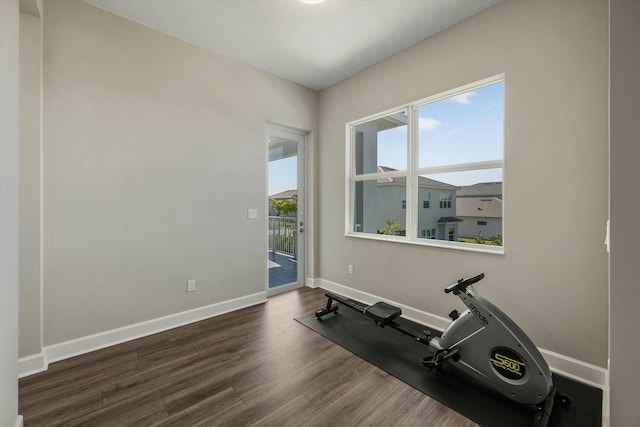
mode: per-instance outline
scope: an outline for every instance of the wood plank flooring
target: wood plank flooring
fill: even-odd
[[[321,307],[325,302],[323,290],[303,288],[271,299],[266,303],[52,364],[48,371],[21,379],[19,383],[19,411],[24,417],[25,426],[355,426],[478,426],[476,424],[296,322],[294,317]]]

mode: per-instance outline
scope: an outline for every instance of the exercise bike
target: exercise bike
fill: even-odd
[[[555,401],[570,406],[570,398],[558,393],[552,382],[552,375],[548,365],[532,341],[507,315],[487,300],[476,293],[472,285],[484,278],[484,273],[465,280],[461,279],[444,289],[445,293],[452,293],[460,298],[468,309],[460,315],[455,309],[449,315],[452,320],[440,337],[432,337],[429,330],[418,333],[394,321],[403,314],[400,308],[383,302],[367,305],[331,292],[325,294],[328,298],[326,306],[315,313],[317,319],[337,311],[339,306],[334,301],[356,310],[373,319],[378,326],[392,328],[429,347],[430,355],[422,359],[422,364],[428,369],[442,370],[445,365],[452,366],[469,375],[477,381],[518,403],[536,406],[533,425],[543,427],[547,425]]]

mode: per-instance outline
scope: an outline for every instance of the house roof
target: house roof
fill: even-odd
[[[502,200],[495,197],[488,198],[480,197],[463,197],[461,198],[456,198],[456,215],[462,217],[474,217],[497,218],[502,218]]]
[[[293,199],[297,199],[298,195],[298,190],[296,189],[292,189],[294,190],[288,190],[278,193],[269,196],[269,199],[275,199],[284,200]]]
[[[418,184],[420,188],[443,189],[443,190],[458,191],[460,187],[445,183],[435,180],[419,176],[418,179]],[[377,179],[378,184],[399,184],[406,185],[406,176],[401,176],[399,177],[386,177]],[[387,172],[393,172],[398,170],[396,169],[384,166],[378,166],[378,173]]]
[[[449,216],[445,217],[441,217],[438,221],[439,224],[449,223],[458,222],[462,222],[463,220],[463,219],[452,216]]]
[[[484,182],[471,185],[467,186],[463,186],[457,191],[456,196],[457,198],[464,197],[483,197],[487,198],[492,197],[502,198],[502,182]]]

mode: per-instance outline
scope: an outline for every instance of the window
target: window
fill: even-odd
[[[504,83],[503,76],[497,76],[424,99],[371,117],[347,124],[347,195],[346,234],[352,236],[502,253],[503,232],[502,223],[504,201],[502,190],[504,159]],[[477,239],[477,225],[486,224],[491,219],[490,235],[484,240]],[[379,233],[394,224],[394,233]],[[437,203],[432,210],[431,198]]]
[[[440,196],[440,208],[443,209],[449,209],[451,208],[452,196],[450,193],[441,193]]]
[[[480,226],[485,226],[487,225],[487,221],[477,221],[477,225]]]
[[[422,229],[421,232],[421,237],[423,238],[430,239],[434,239],[436,238],[435,234],[436,232],[435,228],[431,229]]]

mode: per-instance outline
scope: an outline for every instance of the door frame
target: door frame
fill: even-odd
[[[274,123],[266,123],[265,128],[265,198],[266,212],[264,225],[265,239],[265,265],[266,279],[265,288],[268,297],[303,287],[306,279],[306,231],[307,205],[306,200],[308,132]],[[297,178],[298,200],[298,210],[296,222],[297,232],[297,276],[296,281],[273,288],[269,287],[268,231],[269,211],[269,136],[274,136],[298,140]]]

